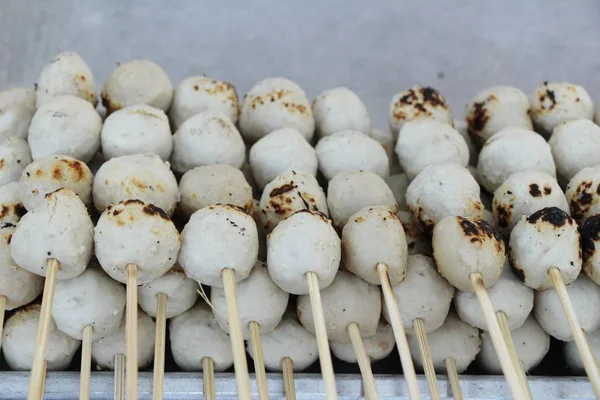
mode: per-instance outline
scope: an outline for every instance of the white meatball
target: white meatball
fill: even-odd
[[[89,267],[80,275],[72,279],[58,281],[56,285],[54,299],[52,306],[52,315],[59,330],[76,339],[82,340],[83,328],[88,325],[92,325],[92,336],[93,340],[108,336],[116,332],[120,325],[126,302],[126,295],[124,286],[113,280],[96,265]]]
[[[494,134],[509,126],[531,130],[533,129],[531,119],[529,115],[530,105],[527,95],[520,90],[516,88],[508,86],[493,86],[485,89],[474,96],[467,106],[465,116],[468,126],[469,133],[480,147]]]
[[[32,162],[32,160],[29,146],[25,140],[15,137],[10,137],[0,142],[0,186],[5,185],[9,183],[18,181],[25,167]]]
[[[565,194],[570,206],[571,214],[574,219],[579,222],[583,222],[587,218],[593,215],[600,213],[600,165],[595,167],[584,168],[573,177],[567,186]]]
[[[325,194],[314,176],[295,171],[291,171],[278,176],[264,188],[259,204],[260,208],[259,217],[262,225],[266,232],[269,232],[283,220],[300,210],[318,211],[328,216],[327,200]]]
[[[405,331],[409,333],[414,333],[413,324],[417,318],[422,320],[426,332],[431,332],[439,328],[444,322],[450,309],[454,293],[454,289],[437,271],[433,259],[427,256],[418,254],[409,256],[407,263],[407,273],[405,279],[393,286],[394,296],[397,302]],[[389,314],[387,308],[383,308],[383,315],[389,322]]]
[[[317,341],[315,335],[303,327],[297,320],[293,313],[286,313],[280,324],[271,332],[261,335],[264,362],[267,369],[273,371],[282,372],[282,367],[281,362],[283,358],[288,357],[292,360],[293,370],[298,371],[306,369],[316,362],[318,358],[318,350]],[[254,357],[254,350],[248,341],[247,347],[247,351],[251,357]]]
[[[383,321],[380,321],[377,328],[375,335],[362,340],[365,351],[371,362],[375,362],[383,359],[390,355],[396,345],[392,327]],[[347,344],[332,342],[330,342],[331,351],[336,358],[349,363],[357,363],[356,355],[353,348],[352,344]]]
[[[252,188],[245,179],[244,175],[239,169],[226,165],[215,164],[195,168],[186,172],[181,179],[179,185],[179,189],[181,196],[180,209],[185,217],[189,217],[195,212],[208,206],[220,203],[225,204],[231,204],[242,208],[248,213],[252,211],[253,201],[252,192]]]
[[[7,184],[0,186],[0,224],[4,223],[8,223],[16,225],[24,214],[27,212],[20,198],[18,189],[20,185],[16,182],[12,182]]]
[[[114,359],[116,354],[126,354],[126,311],[124,315],[118,330],[113,334],[97,340],[92,343],[92,358],[99,368],[110,370],[114,370]],[[153,319],[143,312],[142,310],[138,309],[137,316],[137,340],[138,354],[137,364],[139,369],[141,370],[149,366],[153,359],[154,353],[156,324]]]
[[[395,198],[398,205],[399,210],[407,211],[408,207],[406,199],[406,193],[408,186],[410,182],[407,177],[405,173],[391,175],[385,179],[385,181],[393,193]]]
[[[254,322],[259,323],[260,333],[272,332],[280,322],[288,304],[289,294],[278,287],[269,276],[266,264],[258,261],[247,278],[236,284],[236,294],[242,331],[245,340],[250,340],[249,323]],[[212,287],[210,298],[217,323],[226,333],[230,333],[225,292],[220,288]]]
[[[511,335],[513,340],[518,358],[521,361],[526,372],[536,367],[543,359],[548,352],[550,347],[550,336],[542,329],[533,316],[530,316],[520,327],[511,331]],[[477,361],[480,367],[487,373],[498,375],[502,375],[502,369],[494,348],[489,332],[482,332],[482,342],[481,351],[477,357]]]
[[[260,189],[265,186],[279,175],[293,170],[297,172],[302,172],[311,175],[316,176],[318,164],[317,153],[313,148],[297,130],[289,128],[282,128],[268,134],[253,145],[250,150],[249,156],[249,160],[253,176]]]
[[[240,130],[245,140],[249,142],[254,142],[274,131],[286,127],[298,130],[308,142],[314,135],[315,123],[310,104],[303,90],[295,83],[285,78],[273,77],[259,82],[250,89],[245,96],[241,107],[239,121]]]
[[[350,171],[337,174],[329,183],[328,188],[327,203],[330,214],[336,226],[341,229],[352,215],[364,208],[370,206],[384,205],[389,207],[392,212],[396,214],[398,207],[393,192],[381,177],[371,172],[363,171]]]
[[[51,62],[45,65],[36,83],[37,109],[46,104],[56,97],[64,95],[70,95],[79,97],[89,102],[95,107],[97,106],[96,86],[92,72],[87,63],[83,60],[79,54],[72,52],[62,52],[53,58]]]
[[[191,308],[198,298],[198,283],[192,279],[186,276],[182,268],[176,265],[154,281],[138,286],[138,302],[143,311],[152,317],[157,317],[157,305],[158,295],[161,293],[167,296],[166,318],[171,318],[181,314]]]
[[[11,223],[0,223],[0,294],[6,297],[5,310],[11,310],[20,307],[31,302],[42,292],[44,284],[44,279],[38,275],[32,273],[19,267],[11,257],[10,245],[15,228]]]
[[[162,110],[143,104],[139,104],[123,108],[113,113],[105,120],[101,133],[101,143],[103,154],[106,159],[132,154],[155,153],[164,161],[168,161],[173,147],[173,141],[168,119],[166,115]]]
[[[171,106],[169,110],[169,116],[174,130],[177,130],[186,120],[195,115],[207,111],[212,111],[226,116],[231,120],[233,124],[237,124],[239,111],[238,106],[238,96],[235,86],[228,82],[217,80],[204,76],[192,76],[182,81],[175,89]]]
[[[408,255],[421,254],[429,256],[433,255],[432,245],[430,236],[425,234],[420,230],[414,217],[410,212],[398,211],[396,215],[402,224],[407,242],[408,251]]]
[[[0,114],[0,142],[10,137],[15,137],[26,140],[31,120],[36,110],[36,96],[33,90],[25,88],[14,88],[0,91],[0,110],[3,110]]]
[[[32,304],[19,309],[6,321],[3,332],[2,350],[8,367],[12,370],[31,370],[36,349],[36,340],[40,317],[41,304]],[[80,341],[72,338],[59,330],[51,318],[47,339],[46,370],[51,371],[64,370],[69,366],[81,343]]]
[[[539,210],[527,218],[523,217],[515,226],[511,232],[509,246],[509,254],[511,265],[527,286],[537,290],[544,290],[553,287],[548,269],[554,267],[558,268],[566,285],[573,282],[579,274],[582,264],[582,257],[580,247],[580,236],[577,225],[567,213],[555,207],[550,207]]]
[[[69,156],[54,155],[35,160],[25,168],[18,183],[19,191],[19,195],[24,205],[27,210],[32,210],[40,206],[44,203],[44,198],[47,194],[62,188],[69,189],[79,196],[80,200],[87,206],[91,206],[92,200],[92,190],[93,176],[90,170],[86,164]]]
[[[312,111],[314,115],[316,132],[321,137],[331,135],[341,131],[350,130],[366,133],[370,132],[371,128],[371,121],[367,107],[357,94],[351,90],[345,87],[338,87],[323,92],[314,99],[312,105]]]
[[[402,173],[402,169],[399,163],[398,158],[395,152],[395,139],[392,133],[386,130],[384,131],[379,129],[373,128],[370,131],[365,133],[366,135],[380,143],[384,149],[388,157],[389,163],[389,168],[390,174],[397,174]]]
[[[413,179],[428,166],[446,162],[454,162],[466,168],[469,161],[469,151],[466,143],[462,136],[449,124],[431,120],[420,120],[422,121],[409,122],[405,124],[399,133],[395,149],[402,167],[409,179]]]
[[[453,124],[453,119],[448,105],[445,98],[435,89],[430,87],[424,87],[416,85],[409,89],[398,93],[393,96],[390,104],[389,115],[389,121],[390,129],[396,137],[405,123],[424,119],[437,121],[451,125]]]
[[[515,225],[523,217],[528,217],[535,212],[543,208],[550,207],[558,207],[569,214],[569,206],[566,198],[560,186],[554,177],[546,173],[532,170],[518,172],[513,174],[500,185],[494,193],[492,210],[493,208],[494,218],[501,233],[508,236]]]
[[[89,162],[100,148],[100,134],[102,126],[102,120],[91,103],[75,96],[64,95],[53,98],[37,110],[33,118],[29,129],[28,140],[33,160],[53,155],[67,155],[85,162]]]
[[[393,212],[386,206],[365,207],[350,217],[342,232],[342,245],[344,257],[344,264],[347,270],[355,274],[371,284],[380,285],[381,283],[376,266],[381,262],[388,266],[389,279],[392,285],[399,283],[404,279],[406,273],[407,245],[403,228],[401,223]]]
[[[245,147],[242,137],[233,123],[225,116],[209,111],[196,115],[185,121],[173,136],[173,149],[171,160],[173,170],[182,174],[195,167],[216,164],[227,164],[239,169],[245,163]]]
[[[593,103],[588,93],[583,87],[565,82],[544,82],[537,87],[531,98],[531,114],[534,125],[539,132],[547,137],[552,133],[554,127],[563,122],[572,119],[592,119],[594,110]]]
[[[575,375],[584,375],[585,371],[584,366],[575,341],[564,342],[563,351],[566,365]],[[596,360],[600,359],[600,330],[587,333],[587,339]]]
[[[233,358],[230,338],[218,325],[212,312],[204,302],[199,302],[190,309],[172,319],[169,324],[169,332],[171,348],[174,360],[178,367],[184,371],[202,371],[202,360],[209,357],[213,362],[215,371],[223,371],[229,369],[233,363]]]
[[[167,112],[171,104],[173,96],[173,87],[167,75],[161,67],[152,61],[146,60],[134,60],[132,61],[118,64],[105,82],[101,92],[102,101],[107,110],[108,114],[127,106],[144,103]]]
[[[93,252],[93,224],[85,206],[74,192],[63,188],[46,195],[44,204],[24,215],[13,234],[11,242],[11,251],[12,257],[17,264],[28,271],[42,276],[46,275],[47,260],[54,257],[60,264],[57,274],[57,279],[70,279],[82,274],[89,262]]]
[[[456,131],[460,133],[464,140],[467,145],[469,152],[469,170],[473,166],[477,164],[477,161],[479,153],[479,146],[477,146],[469,134],[467,122],[462,120],[454,120],[454,127]]]
[[[587,276],[600,286],[600,251],[595,251],[600,249],[600,215],[595,215],[590,217],[581,225],[579,229],[581,237],[581,243],[583,263],[583,269]]]
[[[111,204],[130,199],[136,199],[156,205],[169,215],[173,214],[180,199],[176,178],[169,168],[169,162],[163,162],[156,154],[143,154],[118,157],[112,159],[104,163],[97,172],[93,185],[93,198],[96,209],[101,213]]]
[[[327,136],[321,139],[316,146],[316,152],[319,162],[319,169],[328,181],[341,172],[356,171],[360,170],[372,172],[384,178],[389,175],[389,161],[385,150],[377,141],[358,131],[342,131]]]
[[[441,327],[427,335],[430,348],[431,358],[436,372],[441,373],[446,373],[445,359],[450,358],[454,359],[458,374],[463,373],[474,360],[481,349],[482,342],[479,334],[479,330],[460,320],[454,312],[450,312]],[[422,370],[423,364],[418,345],[418,340],[416,334],[407,336],[411,355],[412,355],[416,367]]]
[[[519,328],[525,321],[532,311],[534,302],[534,290],[524,285],[512,271],[507,261],[504,266],[502,273],[499,279],[492,287],[488,288],[488,293],[495,312],[503,311],[506,316],[509,329],[512,330]],[[454,300],[454,304],[457,314],[461,319],[469,324],[482,330],[487,331],[488,327],[478,299],[474,293],[457,291]]]
[[[520,128],[508,127],[495,134],[487,140],[480,152],[477,167],[480,183],[488,192],[492,193],[507,179],[516,172],[532,170],[546,173],[556,178],[556,169],[550,147],[543,137],[532,131]]]
[[[562,182],[569,182],[578,172],[587,167],[593,167],[600,164],[600,127],[590,120],[586,119],[577,119],[563,122],[555,127],[548,143],[550,145],[557,169],[557,173]]]
[[[356,323],[361,337],[367,338],[375,335],[381,314],[382,300],[379,288],[344,270],[340,270],[331,284],[327,287],[321,290],[321,295],[324,316],[328,339],[334,342],[347,344],[352,342],[347,329],[349,324]],[[306,294],[298,297],[297,314],[300,321],[305,328],[314,333],[315,327],[315,321],[312,308],[310,295]]]
[[[423,231],[431,231],[437,223],[447,216],[460,216],[477,219],[483,218],[483,211],[484,207],[480,199],[480,187],[467,168],[454,163],[442,163],[426,167],[409,185],[406,192],[406,199],[408,207]]]
[[[505,260],[505,246],[501,236],[494,228],[483,220],[449,216],[440,221],[434,228],[432,241],[433,247],[433,254],[440,274],[459,290],[470,292],[475,292],[470,277],[474,273],[480,273],[486,288],[495,284],[500,277]]]
[[[131,263],[137,265],[137,279],[139,285],[151,282],[164,274],[176,263],[181,241],[180,235],[175,226],[164,211],[154,205],[137,200],[127,200],[109,206],[101,215],[94,230],[95,253],[102,268],[114,279],[125,284],[127,280],[127,265]]]
[[[600,288],[586,276],[582,273],[577,279],[566,286],[567,292],[575,310],[576,316],[584,332],[593,332],[600,328],[600,313],[597,312],[600,307]],[[555,289],[552,288],[541,292],[536,292],[534,308],[534,314],[541,327],[550,335],[559,340],[566,341],[574,340],[567,320]]]
[[[256,225],[252,217],[236,206],[219,204],[201,209],[193,214],[181,233],[182,243],[179,258],[179,263],[183,268],[188,276],[206,285],[223,288],[222,271],[226,268],[233,269],[236,283],[248,277],[251,270],[257,260],[258,250],[258,235]],[[210,235],[205,234],[210,231]]]
[[[302,210],[297,212],[277,225],[271,234],[267,236],[267,264],[270,276],[279,287],[291,294],[309,294],[306,274],[311,271],[317,274],[320,289],[324,289],[331,284],[335,277],[339,267],[341,256],[341,242],[330,221],[321,213]]]

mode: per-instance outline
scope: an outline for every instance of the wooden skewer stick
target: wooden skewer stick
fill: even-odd
[[[502,370],[505,376],[511,391],[512,397],[516,399],[527,399],[527,392],[523,390],[517,370],[513,364],[505,341],[488,294],[483,282],[483,279],[480,273],[471,273],[470,278],[472,283],[477,297],[481,306],[492,341],[492,343],[500,362]]]
[[[454,358],[446,358],[445,363],[448,379],[453,396],[454,400],[463,400],[463,396],[462,391],[460,385],[459,378]]]
[[[114,400],[124,400],[125,384],[125,355],[121,353],[114,355]]]
[[[215,392],[214,379],[214,364],[212,359],[208,357],[204,357],[202,360],[203,387],[203,395],[204,400],[215,400],[216,396]]]
[[[234,367],[238,390],[238,398],[244,400],[251,400],[251,395],[248,368],[247,363],[240,320],[235,289],[234,271],[228,267],[222,270],[222,276],[224,287],[225,298],[226,300],[232,350],[234,361]]]
[[[356,323],[350,323],[347,328],[351,341],[360,369],[363,381],[365,396],[366,400],[378,400],[379,396],[371,367],[371,363],[366,351]]]
[[[562,277],[558,268],[552,267],[548,271],[569,325],[579,352],[587,375],[597,398],[600,398],[600,374],[596,360],[578,320],[576,313],[565,286]]]
[[[165,360],[166,338],[166,326],[167,296],[163,293],[159,293],[157,297],[157,308],[156,321],[155,344],[154,366],[153,379],[153,400],[163,400]]]
[[[127,298],[126,307],[126,372],[127,400],[137,400],[138,362],[137,322],[138,312],[137,287],[137,264],[127,264],[127,270],[126,293]]]
[[[310,271],[306,273],[311,303],[315,324],[315,333],[317,341],[321,371],[325,386],[326,396],[327,400],[337,400],[338,396],[330,351],[320,293],[317,274],[314,272]]]
[[[46,354],[49,331],[51,320],[51,313],[56,283],[56,277],[60,263],[55,259],[51,258],[47,260],[47,272],[45,282],[40,314],[40,318],[37,335],[35,351],[32,366],[28,395],[28,400],[37,400],[42,399],[45,370],[44,366]]]
[[[3,329],[5,313],[6,303],[7,299],[5,295],[0,295],[0,349],[1,351],[1,347],[3,335]]]
[[[420,392],[417,379],[406,336],[401,319],[399,310],[392,288],[389,278],[388,269],[387,265],[383,263],[378,263],[377,268],[381,284],[385,302],[394,334],[399,353],[405,379],[407,384],[409,395],[412,400],[420,400]]]
[[[532,395],[528,384],[525,371],[523,366],[518,357],[510,331],[506,315],[503,311],[497,311],[496,314],[499,324],[501,330],[508,347],[509,354],[513,363],[513,364],[519,373],[519,376],[523,389],[528,395],[527,399],[532,399]]]
[[[282,360],[282,367],[284,386],[286,400],[296,400],[296,394],[295,389],[293,369],[293,365],[292,360],[288,357],[284,357]]]
[[[82,331],[82,337],[83,341],[82,346],[81,364],[80,373],[80,400],[89,400],[90,396],[91,363],[92,353],[92,325],[86,325]]]
[[[261,400],[268,400],[269,396],[265,366],[262,346],[260,336],[260,328],[257,322],[252,321],[249,325],[251,345],[254,352],[254,363],[256,380],[259,398]]]
[[[47,367],[47,362],[48,361],[44,360],[43,370],[44,374],[43,372],[42,390],[42,397],[45,390],[46,377]]]
[[[425,375],[428,384],[430,396],[432,400],[440,400],[441,398],[439,387],[434,367],[423,321],[421,318],[416,318],[413,322],[413,327],[415,331],[417,338]]]

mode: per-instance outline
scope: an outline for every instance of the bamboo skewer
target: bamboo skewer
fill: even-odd
[[[284,385],[286,400],[296,400],[296,394],[295,389],[293,369],[293,365],[292,360],[288,357],[284,357],[282,360],[282,369]]]
[[[92,325],[87,325],[83,328],[82,335],[82,353],[81,357],[80,380],[80,400],[89,400],[90,396],[91,363],[92,353]]]
[[[127,388],[127,400],[137,400],[138,361],[137,334],[137,309],[138,305],[137,294],[137,265],[133,264],[127,264],[127,273],[126,294],[127,298],[126,315],[126,372],[127,378],[126,382]]]
[[[202,360],[203,386],[203,392],[204,400],[215,400],[216,396],[215,394],[214,377],[214,364],[212,359],[208,357],[204,357]]]
[[[5,313],[6,303],[7,299],[5,295],[0,295],[0,351],[1,349],[3,334],[3,329]]]
[[[378,263],[377,268],[381,284],[385,302],[394,334],[399,353],[405,379],[411,399],[416,400],[420,399],[420,392],[416,375],[407,340],[406,335],[401,319],[399,310],[393,292],[389,278],[387,265],[383,263]]]
[[[125,388],[125,355],[121,353],[114,355],[114,400],[124,400]]]
[[[436,375],[426,334],[423,319],[417,318],[413,322],[413,327],[415,331],[417,338],[425,375],[428,384],[431,400],[439,400],[441,399],[439,387]]]
[[[496,314],[502,333],[507,344],[508,350],[513,364],[518,371],[520,380],[524,390],[528,393],[527,399],[532,399],[531,392],[527,380],[526,376],[525,371],[522,364],[519,360],[510,332],[506,315],[503,311],[498,311]]]
[[[224,287],[224,291],[226,300],[231,342],[234,361],[234,366],[238,390],[238,395],[240,399],[247,400],[251,400],[251,394],[248,369],[238,308],[235,290],[234,271],[228,267],[222,270],[222,276]]]
[[[373,375],[370,360],[366,352],[356,323],[352,323],[348,325],[347,330],[350,336],[351,342],[358,362],[362,377],[364,386],[365,398],[368,400],[378,400],[379,396]]]
[[[45,371],[44,367],[47,347],[49,330],[51,321],[51,310],[54,297],[56,282],[56,277],[60,263],[55,259],[51,258],[47,260],[47,273],[45,282],[40,314],[40,320],[36,340],[35,351],[32,366],[28,395],[28,400],[40,400],[43,396],[43,388]]]
[[[454,400],[463,400],[463,396],[462,391],[460,385],[459,378],[456,366],[456,361],[452,358],[445,359],[445,363],[448,379],[453,396]]]
[[[166,326],[167,296],[163,293],[159,293],[157,296],[157,308],[156,321],[155,344],[154,366],[153,379],[153,400],[163,400],[165,360],[166,342]]]
[[[260,328],[258,323],[253,321],[249,325],[251,343],[254,353],[254,358],[255,373],[258,392],[260,400],[268,400],[269,396],[266,373],[265,369],[263,351],[260,336]]]

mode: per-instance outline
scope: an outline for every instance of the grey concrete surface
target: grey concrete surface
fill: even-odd
[[[0,0],[0,89],[18,85],[33,85],[44,64],[61,50],[78,51],[90,65],[100,86],[117,62],[137,58],[149,58],[162,65],[175,83],[190,75],[204,74],[233,82],[241,95],[260,79],[277,75],[289,77],[304,87],[311,98],[325,89],[344,84],[357,91],[370,108],[376,127],[387,127],[387,106],[393,94],[416,83],[436,86],[449,100],[456,117],[462,117],[465,103],[479,90],[493,84],[511,84],[531,93],[537,83],[544,80],[567,80],[583,85],[595,99],[600,92],[600,1],[532,0],[480,1],[476,0],[434,1],[385,0],[379,1],[203,1],[183,0],[161,1],[91,0]]]

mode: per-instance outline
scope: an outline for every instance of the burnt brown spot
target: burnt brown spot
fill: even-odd
[[[310,210],[310,208],[309,204],[304,198],[301,193],[301,192],[298,191],[298,195],[302,201],[305,208],[305,209]]]
[[[557,104],[555,95],[554,91],[550,90],[546,87],[545,91],[544,92],[539,94],[538,98],[541,104],[540,107],[543,110],[552,110],[556,105]],[[550,104],[546,106],[545,102],[546,98],[548,100]],[[544,82],[544,85],[547,86],[547,82]]]
[[[428,103],[436,107],[438,106],[447,107],[446,102],[443,96],[435,89],[431,87],[424,87],[419,90],[422,96],[425,103]]]
[[[572,198],[570,202],[570,208],[574,219],[578,220],[582,219],[589,210],[591,206],[594,202],[594,198],[593,191],[589,189],[593,186],[591,181],[583,181],[574,190]],[[596,193],[598,193],[599,188],[596,188]]]
[[[15,225],[9,222],[2,222],[4,223],[0,223],[0,229],[15,227]]]
[[[79,181],[83,179],[86,175],[86,172],[84,168],[83,163],[77,160],[63,158],[59,160],[60,162],[66,164],[74,173],[74,181],[78,182]]]
[[[53,179],[58,180],[62,180],[63,178],[61,167],[57,166],[53,169],[52,174]]]
[[[539,188],[539,185],[533,183],[529,185],[529,192],[531,196],[536,197],[541,197],[542,194]]]
[[[35,176],[40,177],[42,177],[44,175],[44,171],[40,169],[39,169],[35,172]]]
[[[142,201],[138,199],[127,199],[129,200],[122,201],[121,204],[126,205],[124,206],[136,204],[144,205],[145,203]]]
[[[196,92],[197,91],[199,90],[199,86],[198,85],[194,85],[193,88]]]
[[[291,183],[282,185],[281,187],[275,188],[269,193],[270,197],[276,197],[280,195],[288,192],[293,190],[298,186],[295,186],[292,181]]]
[[[573,224],[573,221],[569,215],[564,211],[557,207],[546,207],[536,212],[527,218],[527,221],[532,224],[536,224],[539,220],[549,223],[555,227],[561,227],[567,224]]]
[[[0,169],[1,169],[5,166],[5,162],[6,163],[4,159],[0,159]]]
[[[512,217],[512,211],[513,205],[506,206],[498,204],[494,204],[494,209],[496,217],[498,222],[498,226],[502,228],[508,227]]]
[[[153,216],[160,216],[162,219],[169,220],[169,218],[167,214],[160,208],[152,204],[148,204],[143,207],[142,211],[147,214]]]
[[[61,191],[65,191],[68,189],[62,187],[60,188],[48,193],[46,193],[44,197],[47,199],[52,197],[57,193]],[[36,192],[37,194],[37,189]]]
[[[354,220],[355,223],[360,223],[364,222],[365,219],[361,216],[357,217]]]
[[[579,228],[581,245],[583,261],[586,262],[589,258],[593,256],[595,252],[595,244],[600,238],[600,214],[597,214],[588,218]]]
[[[9,235],[8,235],[6,239],[6,242],[9,246],[11,243],[12,237],[13,235],[11,234]]]
[[[10,207],[8,206],[0,206],[0,219],[2,219],[6,217],[8,215]]]
[[[456,217],[463,231],[464,235],[470,239],[471,243],[482,243],[487,240],[494,240],[496,247],[498,251],[504,252],[504,245],[501,234],[485,221],[481,219],[470,219],[462,217]]]
[[[19,217],[19,218],[25,215],[27,212],[26,208],[24,207],[22,203],[18,203],[13,205],[13,213]]]
[[[548,186],[545,186],[544,189],[544,194],[546,195],[550,195],[552,192],[552,188]]]
[[[472,139],[476,140],[479,144],[483,144],[481,138],[476,134],[484,129],[490,117],[486,108],[485,107],[486,102],[474,102],[472,111],[467,116],[468,131]]]

